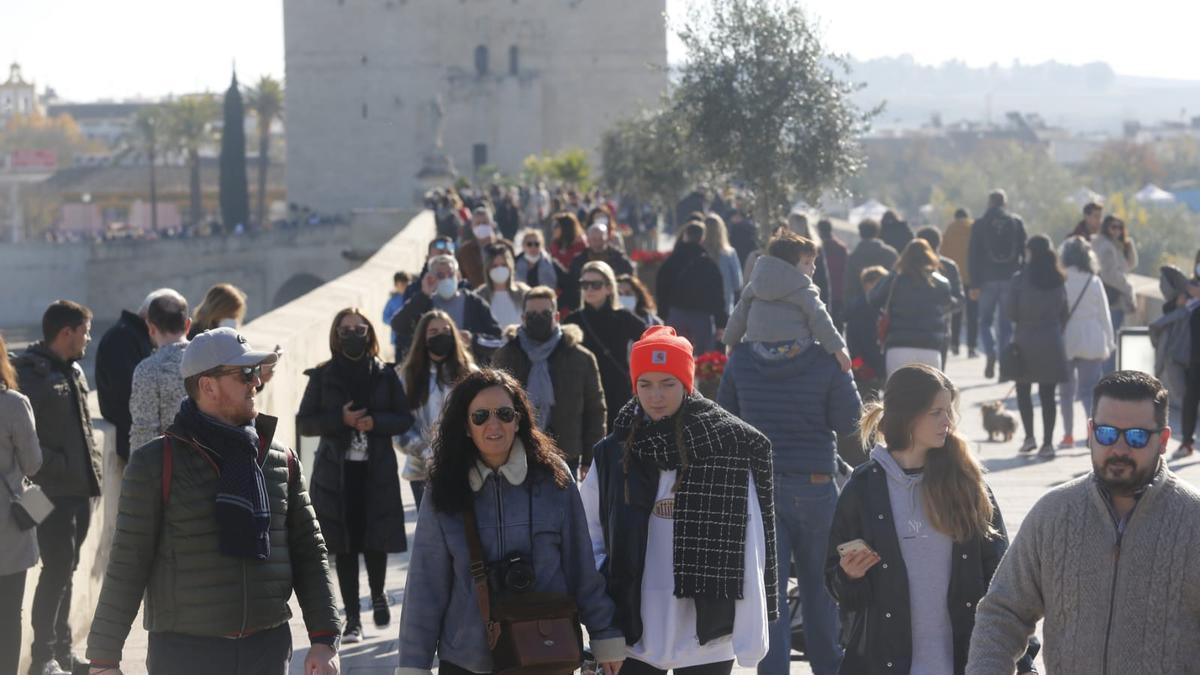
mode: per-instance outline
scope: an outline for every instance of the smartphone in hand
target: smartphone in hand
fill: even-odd
[[[852,553],[859,551],[872,551],[870,547],[863,539],[859,538],[837,545],[836,548],[840,556],[844,557]]]

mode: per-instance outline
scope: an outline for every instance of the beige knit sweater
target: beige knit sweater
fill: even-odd
[[[1003,559],[984,599],[979,603],[966,675],[998,675],[1012,673],[1038,620],[1044,618],[1044,658],[1047,674],[1111,675],[1200,673],[1200,492],[1165,468],[1147,489],[1131,515],[1120,541],[1107,502],[1090,473],[1049,492],[1033,507]]]

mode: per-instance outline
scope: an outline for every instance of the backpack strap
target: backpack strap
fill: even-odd
[[[162,478],[161,487],[162,501],[164,505],[169,502],[173,470],[173,443],[170,435],[163,435],[163,442],[162,469]]]

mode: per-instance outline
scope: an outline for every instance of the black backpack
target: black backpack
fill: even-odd
[[[1019,261],[1022,245],[1020,234],[1022,225],[1017,217],[1005,212],[997,211],[992,214],[988,221],[983,233],[984,237],[985,250],[991,261],[998,264],[1014,264]]]

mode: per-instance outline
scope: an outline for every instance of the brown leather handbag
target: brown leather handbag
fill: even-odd
[[[471,560],[470,572],[475,585],[477,599],[493,658],[493,673],[508,675],[569,675],[580,667],[582,660],[582,635],[576,602],[570,595],[553,593],[531,593],[514,594],[492,604],[480,537],[473,507],[464,512],[465,533]]]

